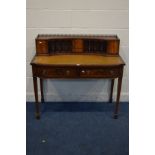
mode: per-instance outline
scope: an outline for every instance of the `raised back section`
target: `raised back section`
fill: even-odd
[[[44,55],[63,54],[96,54],[115,55],[119,55],[119,43],[120,41],[117,35],[50,35],[40,34],[42,35],[38,35],[36,39],[36,54],[39,55]]]

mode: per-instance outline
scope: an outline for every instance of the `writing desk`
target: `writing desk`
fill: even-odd
[[[117,118],[118,114],[119,103],[121,90],[122,81],[123,73],[123,69],[125,64],[121,57],[119,56],[118,51],[118,36],[95,36],[91,37],[87,36],[71,36],[39,35],[36,39],[36,47],[37,51],[34,57],[31,62],[32,68],[34,88],[35,99],[36,111],[36,118],[39,119],[40,117],[40,111],[38,97],[38,91],[37,78],[40,78],[41,101],[44,102],[43,79],[87,79],[91,78],[96,79],[96,78],[105,79],[111,79],[111,87],[109,99],[109,102],[112,102],[114,79],[118,78],[117,97],[114,112],[114,118]]]

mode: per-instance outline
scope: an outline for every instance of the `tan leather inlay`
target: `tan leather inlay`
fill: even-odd
[[[51,65],[119,65],[124,64],[124,63],[120,56],[111,56],[95,55],[83,55],[79,54],[81,55],[61,55],[45,56],[35,56],[33,60],[32,59],[32,64],[36,64]]]

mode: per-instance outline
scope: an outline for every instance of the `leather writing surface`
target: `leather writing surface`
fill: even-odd
[[[78,64],[89,65],[120,65],[124,64],[123,59],[122,61],[121,57],[117,56],[110,56],[94,55],[71,55],[67,54],[69,55],[61,55],[45,56],[35,56],[35,57],[32,62],[34,64],[43,64],[50,65],[54,64],[52,65],[59,64],[70,64],[74,65]]]

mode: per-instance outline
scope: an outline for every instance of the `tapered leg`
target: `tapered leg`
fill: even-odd
[[[121,87],[122,83],[122,77],[119,77],[118,79],[117,92],[117,96],[115,108],[114,114],[114,118],[117,119],[118,117],[118,112],[120,100]]]
[[[33,77],[34,91],[35,97],[35,101],[36,115],[36,119],[40,119],[40,112],[39,107],[38,94],[38,88],[37,81],[37,77]]]
[[[44,98],[43,87],[43,80],[44,79],[40,78],[40,84],[41,96],[41,102],[44,102]]]
[[[111,87],[110,91],[109,102],[112,103],[113,99],[113,91],[114,83],[114,79],[112,79],[111,82]]]

